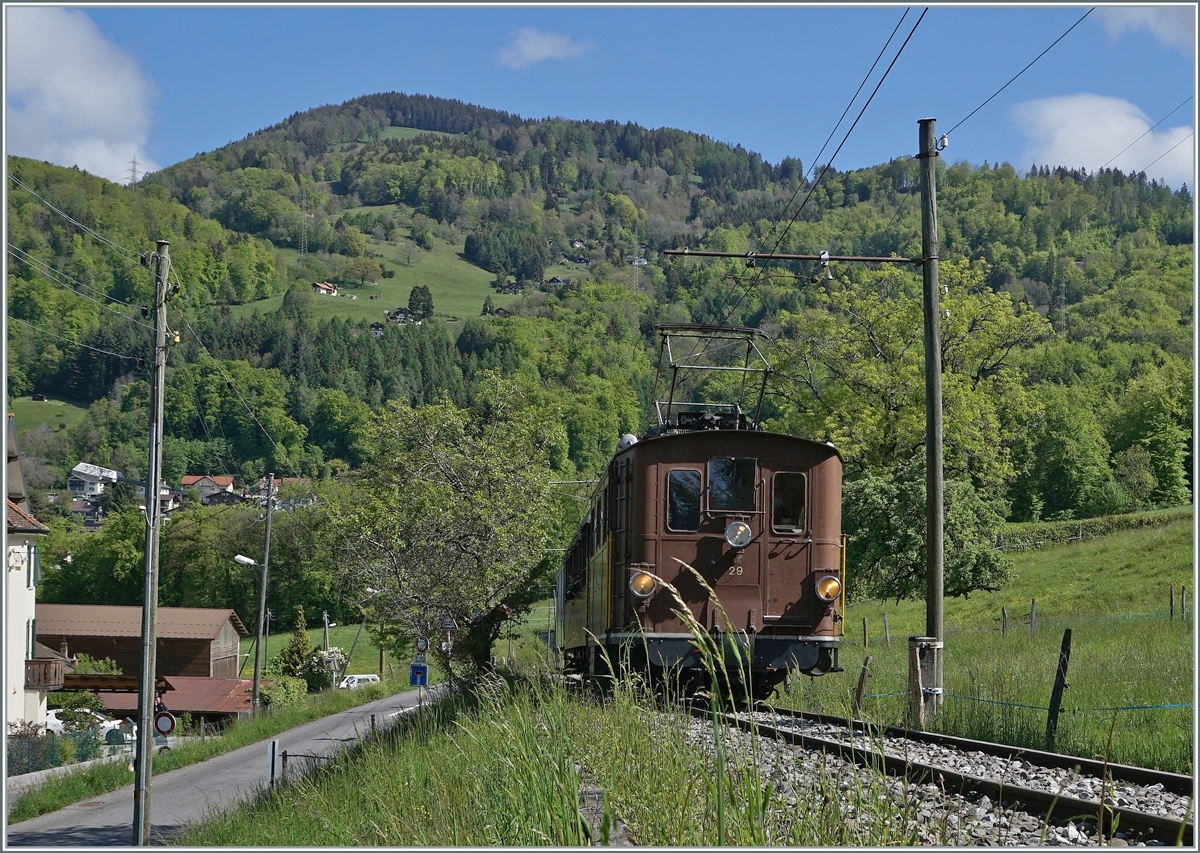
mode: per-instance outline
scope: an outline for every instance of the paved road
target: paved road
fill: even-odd
[[[152,777],[150,802],[152,844],[179,831],[183,824],[198,821],[217,810],[224,810],[266,788],[270,777],[270,739],[222,755],[209,760]],[[61,810],[7,826],[4,847],[58,848],[67,847],[132,846],[133,783],[119,790],[68,806]],[[416,706],[419,697],[415,690],[372,702],[277,734],[277,753],[328,755],[369,732],[373,713],[380,728],[394,723],[397,716]],[[276,774],[282,771],[277,759]]]

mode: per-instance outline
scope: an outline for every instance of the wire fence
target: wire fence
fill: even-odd
[[[97,728],[69,733],[11,734],[6,738],[7,773],[10,777],[103,757],[104,746]]]

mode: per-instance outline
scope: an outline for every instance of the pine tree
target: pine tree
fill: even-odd
[[[281,652],[279,658],[281,671],[286,675],[300,677],[301,671],[311,656],[312,652],[312,647],[308,637],[303,607],[297,606],[297,616],[293,636]]]

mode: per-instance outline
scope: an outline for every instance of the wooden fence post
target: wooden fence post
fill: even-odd
[[[911,723],[916,729],[921,729],[923,725],[924,713],[924,693],[920,667],[919,652],[917,646],[914,642],[914,638],[910,638],[909,645],[909,694],[910,704],[909,708]]]
[[[1067,628],[1064,633],[1055,680],[1051,695],[1046,732],[1045,747],[1046,751],[1052,751],[1055,737],[1063,692],[1067,685],[1066,678],[1070,654],[1071,642],[1071,629]]]
[[[1008,616],[1006,607],[1002,607],[1001,617],[1002,637],[1006,637],[1007,633]]]
[[[883,613],[883,622],[885,638],[885,642],[888,649],[891,647],[890,634],[890,630],[887,613]]]
[[[284,750],[281,755],[281,778],[286,782],[288,769],[288,752]]]
[[[1030,618],[1031,622],[1031,636],[1036,633],[1036,599],[1032,599],[1031,602]]]
[[[863,620],[864,650],[869,647],[868,619],[864,615]]]
[[[867,655],[864,659],[854,699],[853,708],[853,716],[857,718],[863,702],[867,680],[869,676],[869,670],[871,662],[871,657]]]

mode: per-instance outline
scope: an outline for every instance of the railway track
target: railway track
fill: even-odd
[[[1191,809],[1194,780],[1189,776],[895,727],[884,728],[838,718],[777,708],[724,715],[728,724],[763,737],[820,752],[918,784],[933,784],[945,794],[987,801],[1052,822],[1100,828],[1105,838],[1120,837],[1126,844],[1193,845],[1194,818]],[[696,716],[709,718],[709,710],[695,709]]]

